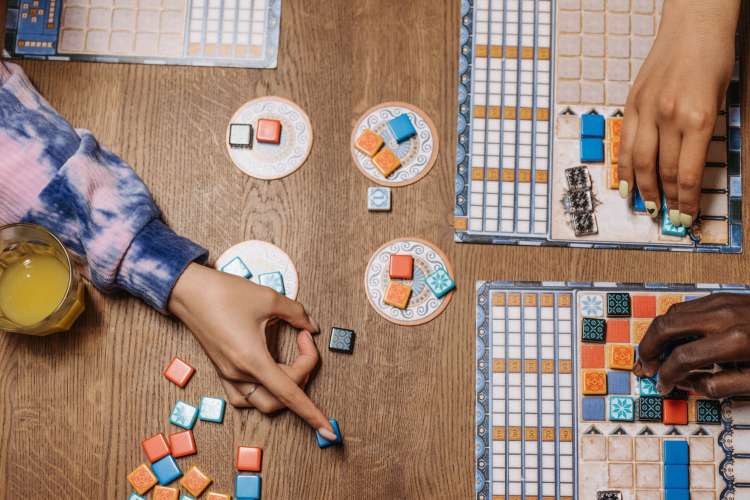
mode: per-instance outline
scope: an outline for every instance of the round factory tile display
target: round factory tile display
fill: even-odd
[[[416,182],[428,174],[434,165],[439,151],[439,138],[434,124],[424,111],[412,105],[400,102],[387,102],[378,105],[365,112],[357,121],[351,136],[351,153],[356,166],[368,178],[381,185],[393,187],[405,186]],[[400,165],[386,176],[376,163],[377,151],[382,152],[389,149],[398,158]],[[355,146],[357,142],[368,129],[382,138],[382,148],[377,142],[369,155]],[[405,124],[411,133],[406,136],[399,137],[400,130],[394,128],[388,124],[403,115],[407,116],[411,125]]]
[[[299,280],[297,271],[291,259],[282,249],[270,243],[258,240],[249,240],[233,246],[224,252],[216,261],[215,268],[222,271],[246,278],[255,283],[273,288],[285,295],[292,300],[296,299],[299,288]]]
[[[393,323],[406,326],[414,326],[426,323],[438,316],[446,308],[454,293],[452,289],[454,278],[453,268],[445,254],[433,244],[417,238],[404,238],[390,241],[379,248],[372,256],[365,271],[364,284],[368,300],[377,313]],[[393,255],[402,260],[406,257],[406,266],[390,262]],[[391,274],[400,275],[411,272],[411,277],[403,278],[391,278]],[[401,301],[401,307],[390,304]],[[403,289],[406,293],[400,294]]]
[[[282,178],[291,174],[301,167],[308,157],[313,143],[313,130],[308,116],[301,108],[291,101],[280,97],[271,96],[254,99],[243,105],[232,117],[226,133],[226,146],[230,157],[235,166],[247,175],[260,179],[269,180]]]

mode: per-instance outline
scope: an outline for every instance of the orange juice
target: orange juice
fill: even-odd
[[[47,318],[58,307],[65,297],[69,286],[69,274],[66,266],[55,257],[50,255],[30,255],[10,265],[0,276],[0,310],[10,320],[22,326],[31,326]]]

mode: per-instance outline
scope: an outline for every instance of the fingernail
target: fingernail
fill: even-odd
[[[623,180],[622,179],[619,183],[619,193],[621,197],[621,198],[625,199],[628,197],[629,193],[629,185],[627,181]]]
[[[675,226],[679,226],[681,225],[680,218],[680,214],[679,210],[674,209],[670,209],[669,212],[669,218],[671,223]]]
[[[647,211],[651,218],[656,218],[657,214],[658,214],[657,207],[656,203],[652,201],[645,201],[645,206]]]
[[[336,434],[324,428],[319,428],[318,432],[321,436],[330,441],[335,441],[338,439],[337,438]]]
[[[690,214],[680,213],[680,221],[682,225],[688,228],[692,226],[693,218]]]
[[[313,340],[311,333],[308,331],[304,331],[304,335],[311,341]]]
[[[637,374],[642,373],[642,363],[639,359],[634,365],[633,370],[633,372]]]
[[[319,324],[314,318],[310,318],[310,320],[312,324],[314,327],[316,333],[319,333],[320,331],[320,326]]]

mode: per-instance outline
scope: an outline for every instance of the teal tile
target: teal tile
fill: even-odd
[[[633,397],[615,396],[609,397],[609,419],[612,421],[633,421],[635,416],[635,406]]]
[[[222,423],[224,419],[226,402],[223,399],[211,397],[202,397],[199,412],[199,420],[217,423]]]
[[[429,288],[437,298],[442,298],[455,288],[455,282],[444,268],[441,267],[436,270],[427,276],[426,283]]]
[[[252,273],[250,270],[245,264],[240,257],[237,256],[232,259],[220,269],[223,272],[237,276],[247,279],[252,278]]]
[[[198,417],[198,409],[178,399],[173,409],[169,419],[173,425],[187,429],[191,429],[193,428]]]
[[[285,295],[285,289],[283,277],[282,272],[276,272],[260,274],[258,277],[259,283],[260,285],[269,287],[273,289],[281,295]]]
[[[656,377],[647,377],[643,378],[639,378],[639,392],[641,396],[658,396],[660,395],[656,388],[656,384],[657,382]]]
[[[147,500],[146,497],[141,496],[134,492],[133,492],[128,496],[128,500]]]

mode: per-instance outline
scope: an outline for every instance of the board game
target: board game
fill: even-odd
[[[6,46],[10,56],[17,57],[109,62],[215,66],[230,66],[254,68],[276,68],[282,0],[8,0]]]
[[[475,447],[476,467],[475,485],[477,500],[520,500],[528,498],[606,500],[660,500],[665,490],[688,490],[692,500],[750,499],[750,400],[717,401],[678,391],[660,397],[651,378],[640,379],[631,373],[636,347],[654,317],[665,312],[671,305],[716,292],[750,293],[748,287],[707,284],[685,285],[594,283],[519,283],[477,282]]]
[[[622,200],[618,194],[617,155],[624,106],[628,91],[650,49],[658,28],[662,0],[461,0],[460,43],[454,224],[456,241],[464,242],[736,253],[742,250],[740,151],[740,98],[739,63],[735,66],[725,105],[719,116],[708,152],[703,184],[700,215],[691,230],[670,225],[667,216],[651,221],[635,188],[632,200]]]

